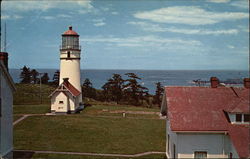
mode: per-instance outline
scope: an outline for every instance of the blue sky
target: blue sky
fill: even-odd
[[[61,34],[68,29],[68,25],[72,25],[74,30],[80,34],[80,41],[82,48],[81,69],[141,69],[164,70],[190,70],[214,69],[219,70],[223,69],[244,70],[249,70],[249,13],[248,0],[147,0],[83,0],[80,1],[2,1],[2,26],[6,21],[7,27],[7,50],[10,56],[9,65],[10,68],[20,68],[24,65],[34,68],[59,68],[59,46],[61,43]]]

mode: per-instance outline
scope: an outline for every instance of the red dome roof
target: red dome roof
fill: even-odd
[[[65,31],[62,35],[67,35],[65,36],[70,35],[75,36],[79,36],[73,29],[72,31],[72,26],[69,26],[69,30]]]

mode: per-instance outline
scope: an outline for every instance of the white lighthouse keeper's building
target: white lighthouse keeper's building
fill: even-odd
[[[62,44],[60,47],[60,76],[59,87],[50,95],[51,97],[51,110],[52,112],[61,113],[71,113],[76,111],[82,104],[82,94],[80,80],[80,60],[81,48],[79,44],[79,36],[76,32],[72,30],[72,26],[70,26],[68,30],[62,34]]]

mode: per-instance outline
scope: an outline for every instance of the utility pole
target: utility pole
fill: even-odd
[[[40,81],[40,104],[42,104],[42,88],[41,75],[45,74],[43,73],[39,73]]]

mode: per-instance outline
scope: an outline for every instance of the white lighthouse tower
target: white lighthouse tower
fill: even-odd
[[[51,95],[51,110],[52,112],[61,113],[59,112],[66,113],[71,113],[76,111],[82,104],[82,97],[80,79],[80,60],[81,48],[79,44],[79,36],[76,32],[72,30],[72,26],[70,26],[69,29],[62,34],[62,44],[60,47],[60,77],[59,86]]]

